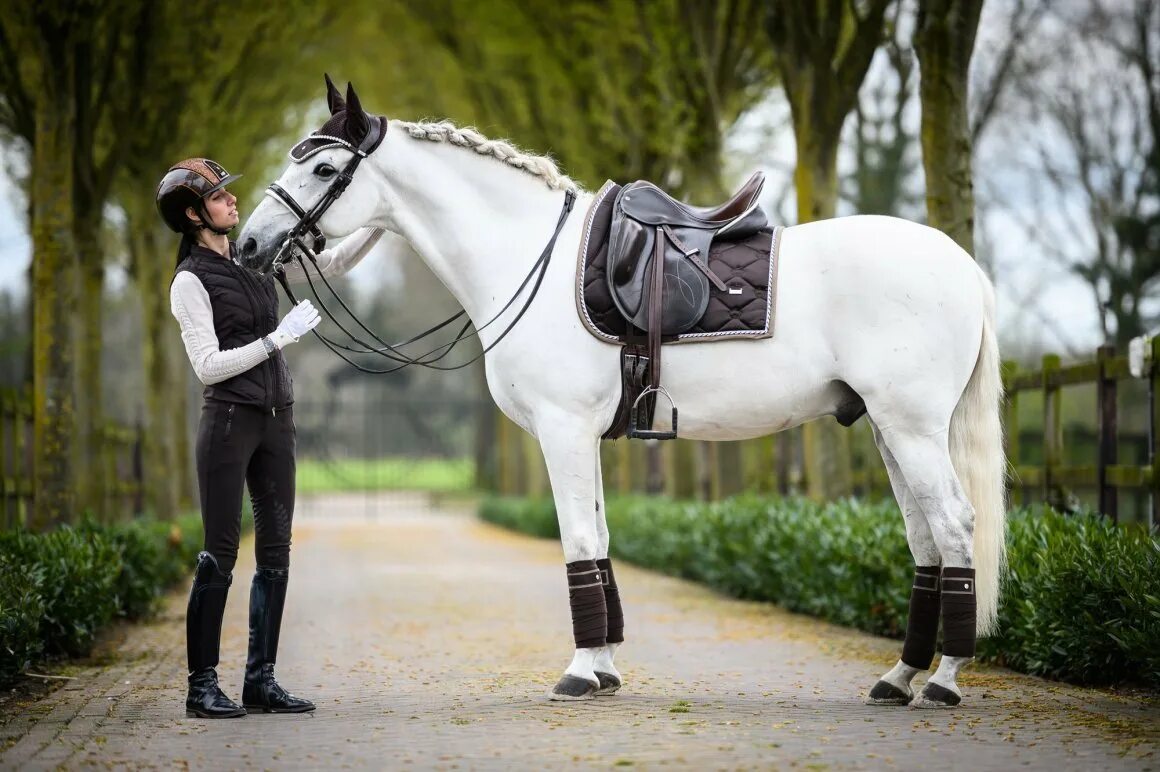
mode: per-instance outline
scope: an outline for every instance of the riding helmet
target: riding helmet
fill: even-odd
[[[177,233],[186,233],[195,227],[186,214],[186,209],[192,207],[204,216],[203,198],[241,178],[240,174],[231,175],[219,164],[207,158],[191,158],[181,161],[170,168],[159,184],[156,195],[157,208],[167,226]],[[205,225],[216,232],[216,228]]]

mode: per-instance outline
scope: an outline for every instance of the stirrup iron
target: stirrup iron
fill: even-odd
[[[649,386],[644,389],[633,402],[630,413],[630,419],[626,434],[628,439],[643,439],[668,440],[677,438],[678,420],[678,410],[670,394],[662,387],[655,387]],[[648,416],[640,416],[638,408],[642,399],[653,393],[665,396],[671,407],[671,430],[656,430],[639,425],[639,421]]]

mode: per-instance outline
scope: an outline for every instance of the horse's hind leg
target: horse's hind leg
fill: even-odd
[[[910,598],[906,632],[902,655],[896,665],[879,679],[866,698],[866,704],[885,705],[906,705],[912,700],[913,693],[910,683],[916,674],[930,667],[934,655],[939,619],[939,553],[925,515],[910,491],[896,460],[886,445],[878,428],[871,420],[874,439],[883,459],[894,495],[903,514],[909,547],[915,562],[915,575]]]
[[[623,640],[623,613],[618,589],[609,556],[609,535],[603,489],[600,457],[598,452],[596,457],[595,514],[598,544],[596,565],[600,570],[604,590],[608,621],[606,644],[596,657],[594,671],[600,683],[596,696],[611,695],[621,688],[623,681],[614,664],[615,653]]]
[[[597,657],[606,649],[608,624],[604,585],[596,561],[601,541],[594,516],[596,504],[596,474],[598,459],[598,433],[564,416],[537,423],[537,433],[542,448],[552,488],[565,560],[575,646],[573,660],[548,695],[553,700],[590,700],[601,687],[594,667]]]
[[[947,707],[959,704],[962,694],[956,682],[958,671],[974,658],[976,629],[975,571],[973,565],[974,510],[959,481],[950,457],[947,430],[930,433],[884,431],[884,439],[905,478],[907,487],[924,514],[941,562],[939,587],[941,620],[943,629],[943,655],[937,668],[911,707]]]

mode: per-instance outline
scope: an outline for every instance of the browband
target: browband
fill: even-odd
[[[358,148],[345,139],[331,135],[317,134],[311,134],[292,147],[288,153],[289,159],[296,163],[302,163],[322,150],[341,147],[355,153],[360,153],[365,156],[374,151],[384,138],[386,119],[381,116],[368,116],[372,121],[367,135]]]

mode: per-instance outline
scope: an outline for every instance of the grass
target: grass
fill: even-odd
[[[297,489],[299,493],[346,491],[408,490],[439,492],[457,492],[470,490],[474,483],[474,467],[471,458],[439,459],[386,458],[382,459],[344,459],[333,461],[299,460],[297,468]]]

